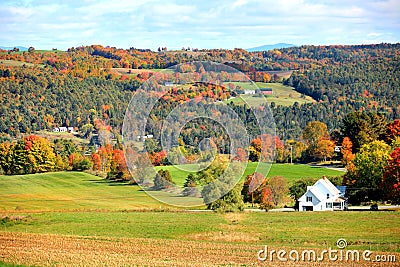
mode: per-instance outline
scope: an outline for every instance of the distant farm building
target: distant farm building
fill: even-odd
[[[53,132],[67,132],[72,133],[76,132],[73,130],[76,128],[72,127],[55,127],[54,129],[53,127]]]
[[[257,92],[254,90],[244,90],[244,94],[254,94]]]
[[[265,94],[266,95],[272,95],[273,93],[273,89],[271,88],[260,88],[261,93]]]
[[[136,139],[138,142],[143,141],[147,140],[145,139],[149,139],[153,138],[153,135],[151,134],[147,134],[149,135],[141,135],[143,136],[139,135],[137,136]]]

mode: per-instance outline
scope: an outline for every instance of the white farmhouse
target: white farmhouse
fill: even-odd
[[[59,127],[59,132],[67,132],[67,127]]]
[[[256,91],[254,90],[244,90],[244,94],[255,94]]]
[[[342,192],[336,187],[324,176],[320,179],[312,186],[307,186],[307,190],[305,194],[299,198],[299,211],[312,211],[343,210],[347,209],[347,200],[344,196]]]

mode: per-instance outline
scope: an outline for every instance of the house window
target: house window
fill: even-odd
[[[331,207],[332,209],[332,203],[330,202],[331,203],[326,203],[326,208],[330,209]]]
[[[312,196],[307,196],[306,199],[307,202],[312,202]]]
[[[329,193],[327,193],[327,199],[331,198],[330,197]]]

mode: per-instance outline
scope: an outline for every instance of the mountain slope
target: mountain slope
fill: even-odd
[[[250,52],[259,51],[269,51],[269,50],[285,48],[297,46],[293,44],[283,43],[276,43],[278,44],[266,45],[261,46],[245,49]]]

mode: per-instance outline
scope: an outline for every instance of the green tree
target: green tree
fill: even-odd
[[[341,130],[342,136],[346,136],[350,138],[353,144],[353,152],[357,152],[362,145],[369,143],[375,140],[384,140],[386,135],[387,125],[386,119],[383,114],[379,114],[371,112],[354,112],[349,114],[342,120]]]
[[[90,170],[92,168],[93,164],[90,158],[86,157],[84,157],[80,162],[79,166],[80,170]]]
[[[10,166],[9,173],[12,174],[23,174],[30,173],[30,167],[28,163],[28,159],[26,150],[25,149],[25,142],[23,138],[13,145],[12,154],[12,163]]]
[[[390,157],[390,147],[385,142],[377,140],[367,144],[364,144],[356,155],[352,163],[352,167],[347,170],[349,171],[345,174],[344,179],[345,184],[352,186],[356,188],[362,188],[358,191],[354,191],[353,194],[354,201],[362,201],[368,198],[374,200],[378,200],[381,196],[381,191],[378,190],[381,184],[385,168]]]
[[[301,178],[303,179],[296,180],[289,188],[289,195],[292,196],[295,201],[297,201],[307,190],[307,186],[310,186],[314,184],[317,180],[316,178]]]
[[[306,151],[307,149],[307,145],[301,141],[289,140],[286,142],[287,153],[289,158],[292,157],[292,161],[295,162],[301,161],[305,156]]]
[[[195,175],[191,173],[187,177],[184,184],[184,189],[182,193],[182,195],[187,196],[198,196],[199,194],[199,192],[197,188],[196,189],[197,183],[196,181],[197,179]]]
[[[244,206],[243,197],[241,194],[243,184],[244,183],[240,182],[231,190],[226,194],[222,197],[213,202],[207,204],[207,208],[213,210],[220,212],[231,212],[242,211],[244,210]],[[203,198],[204,196],[204,192],[207,192],[203,190],[202,193]]]
[[[160,152],[161,150],[158,143],[152,138],[149,138],[145,140],[144,144],[145,148],[148,153]]]
[[[154,187],[156,190],[160,190],[169,188],[172,182],[172,178],[168,170],[166,170],[160,169],[157,173],[153,181],[154,183]]]
[[[230,168],[226,170],[226,160],[216,160],[206,169],[199,172],[198,177],[201,177],[201,181],[208,181],[201,192],[204,202],[207,203],[207,208],[213,210],[224,212],[242,211],[244,208],[243,198],[241,194],[243,186],[242,182],[237,183],[236,179],[238,168],[234,162]],[[218,173],[218,176],[213,175]]]

